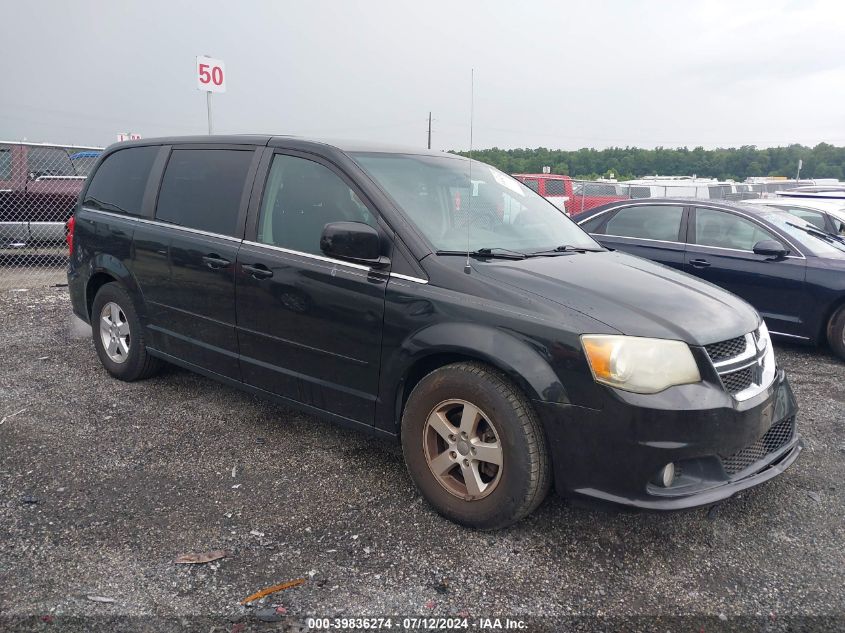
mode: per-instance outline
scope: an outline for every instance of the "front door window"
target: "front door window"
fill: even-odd
[[[329,223],[345,221],[366,223],[375,226],[375,218],[353,190],[334,172],[320,163],[288,155],[276,155],[271,168],[259,219],[257,242],[309,254],[321,254],[320,239],[324,225]]]

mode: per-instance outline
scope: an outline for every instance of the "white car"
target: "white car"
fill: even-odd
[[[770,206],[782,209],[816,226],[826,232],[838,235],[845,235],[845,200],[840,201],[828,199],[792,198],[778,197],[780,198],[771,198],[748,200],[742,201],[746,204]]]

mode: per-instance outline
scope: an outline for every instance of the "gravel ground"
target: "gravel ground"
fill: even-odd
[[[294,616],[456,615],[635,616],[667,615],[712,616],[716,623],[739,616],[761,616],[772,622],[792,616],[845,616],[845,365],[826,351],[779,345],[776,354],[788,373],[800,407],[799,426],[808,446],[797,463],[779,478],[713,508],[668,515],[612,513],[576,507],[551,497],[530,518],[503,532],[479,533],[450,524],[432,511],[414,489],[395,447],[173,368],[148,381],[128,385],[110,378],[98,363],[87,328],[72,316],[66,288],[0,292],[0,349],[4,359],[0,385],[0,625],[39,628],[67,616],[207,616],[228,629],[241,630],[256,617],[237,603],[258,589],[301,577],[305,584],[270,597],[264,605],[283,605]],[[179,554],[225,548],[227,557],[206,565],[175,565]]]
[[[0,248],[0,292],[28,289],[39,289],[48,286],[67,284],[67,255],[55,256],[41,252],[31,255],[14,251]],[[0,313],[0,318],[5,318],[5,313]]]

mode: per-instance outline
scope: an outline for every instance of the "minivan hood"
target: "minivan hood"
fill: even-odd
[[[704,345],[736,337],[756,329],[761,321],[755,309],[740,298],[716,286],[659,264],[620,252],[601,252],[573,253],[550,257],[534,257],[522,260],[491,259],[474,261],[473,268],[480,274],[529,292],[589,316],[627,335],[682,340],[691,344]]]

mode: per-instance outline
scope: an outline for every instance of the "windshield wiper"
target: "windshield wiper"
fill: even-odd
[[[816,237],[832,243],[834,242],[841,243],[845,242],[845,238],[839,236],[814,227],[801,226],[790,222],[786,222],[787,225],[796,228]]]
[[[115,204],[102,201],[96,198],[90,196],[85,199],[83,204],[91,207],[96,210],[117,212],[122,213],[127,213],[129,212]]]
[[[561,254],[571,252],[601,252],[601,249],[582,247],[567,244],[558,246],[552,249],[536,251],[529,253],[529,256],[552,255]]]
[[[438,255],[465,255],[480,257],[514,259],[523,259],[529,256],[525,253],[511,249],[496,247],[486,247],[467,252],[468,251],[455,251],[451,250],[447,251],[437,251]]]

